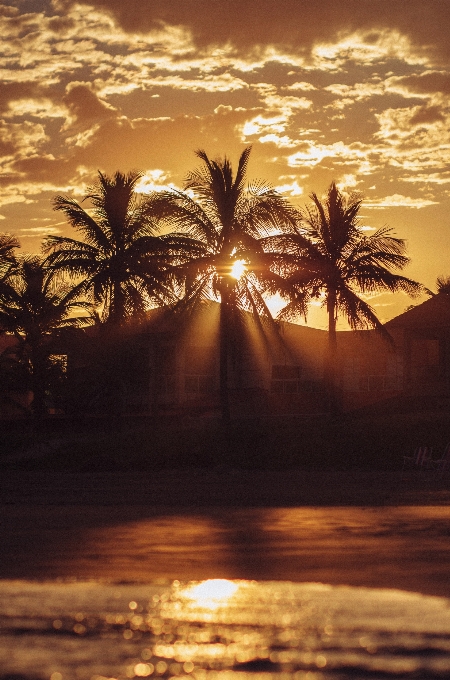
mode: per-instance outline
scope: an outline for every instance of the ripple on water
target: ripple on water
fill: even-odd
[[[194,583],[121,584],[90,582],[46,582],[4,581],[0,583],[0,680],[124,680],[144,677],[204,680],[318,680],[352,678],[448,678],[450,674],[450,600],[396,590],[359,588],[311,583],[233,581],[218,579]]]

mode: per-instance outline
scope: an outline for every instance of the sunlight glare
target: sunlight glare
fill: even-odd
[[[281,310],[281,309],[285,307],[287,303],[287,300],[283,299],[279,293],[269,296],[265,300],[266,304],[271,314],[275,317]]]
[[[224,579],[209,579],[186,589],[181,593],[186,599],[194,601],[198,606],[210,609],[216,609],[225,604],[230,597],[235,594],[239,587],[237,583]]]
[[[246,270],[245,261],[243,260],[236,260],[233,264],[230,273],[232,277],[239,280]]]

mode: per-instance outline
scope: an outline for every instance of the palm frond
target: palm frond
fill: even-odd
[[[82,234],[86,242],[91,245],[107,252],[110,246],[108,235],[102,227],[96,221],[93,217],[92,217],[73,199],[59,195],[53,201],[53,210],[64,212],[71,226]]]
[[[348,288],[341,290],[338,297],[338,311],[343,314],[352,330],[365,330],[374,329],[383,339],[392,344],[393,340],[383,324],[380,322],[373,309],[369,304]]]

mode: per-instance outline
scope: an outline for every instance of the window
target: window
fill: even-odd
[[[295,380],[301,377],[301,367],[297,365],[272,365],[272,380]]]
[[[214,393],[216,367],[214,347],[205,346],[191,346],[186,348],[184,357],[185,365],[185,394],[193,398],[197,395],[202,395]]]
[[[176,345],[161,345],[156,348],[155,358],[157,370],[163,375],[176,375]]]
[[[439,376],[439,365],[440,361],[439,350],[439,343],[438,339],[426,338],[413,338],[411,345],[411,375],[413,379],[425,380]]]
[[[272,371],[271,392],[276,393],[295,394],[301,391],[301,384],[299,381],[302,371],[301,367],[297,365],[272,365]]]
[[[208,394],[214,392],[214,380],[212,376],[185,376],[185,392],[190,395],[204,394]]]

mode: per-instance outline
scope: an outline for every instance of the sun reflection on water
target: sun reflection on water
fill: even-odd
[[[149,677],[157,680],[287,680],[383,677],[397,678],[450,678],[450,600],[397,590],[361,588],[313,583],[210,579],[190,583],[175,581],[165,584],[121,584],[61,583],[39,584],[20,582],[0,583],[0,677],[43,678],[50,680],[124,680]],[[83,626],[83,631],[74,636],[75,626]]]
[[[235,582],[224,579],[210,579],[191,586],[180,591],[179,595],[184,599],[202,608],[213,610],[225,605],[230,598],[236,593],[239,588],[239,584]]]

